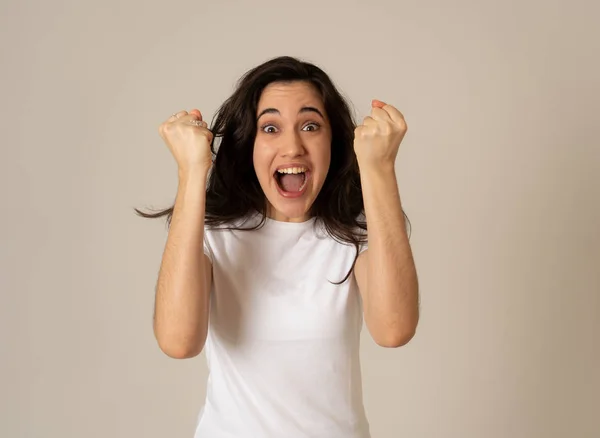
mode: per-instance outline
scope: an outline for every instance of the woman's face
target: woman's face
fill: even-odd
[[[293,82],[289,83],[273,83],[265,88],[258,103],[257,118],[257,133],[254,144],[253,157],[254,168],[260,184],[269,204],[268,217],[281,221],[299,222],[307,220],[309,210],[322,187],[329,169],[331,154],[331,129],[320,95],[313,86],[305,82]]]

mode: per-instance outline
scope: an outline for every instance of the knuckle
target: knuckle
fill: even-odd
[[[160,124],[158,130],[160,135],[163,137],[169,132],[170,124],[165,122],[165,123]]]

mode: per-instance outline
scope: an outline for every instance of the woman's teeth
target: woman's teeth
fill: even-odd
[[[294,168],[279,169],[277,172],[281,174],[293,174],[304,173],[308,170],[306,168],[302,167],[292,167]]]

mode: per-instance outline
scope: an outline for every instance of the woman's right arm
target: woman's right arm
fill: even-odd
[[[157,282],[153,325],[155,337],[162,351],[170,357],[183,359],[194,357],[201,352],[205,344],[208,328],[209,302],[212,279],[212,268],[210,260],[204,253],[204,225],[207,177],[211,162],[210,149],[210,142],[212,135],[203,121],[201,126],[193,125],[194,120],[202,122],[200,111],[194,110],[189,113],[181,112],[178,117],[172,116],[161,128],[161,134],[171,149],[179,165],[179,184]]]
[[[168,236],[163,255],[157,283],[154,319],[154,332],[160,348],[167,355],[174,358],[190,358],[199,354],[203,349],[207,334],[208,326],[209,300],[212,278],[212,266],[203,249],[206,175],[201,172],[197,172],[180,176],[178,190]]]

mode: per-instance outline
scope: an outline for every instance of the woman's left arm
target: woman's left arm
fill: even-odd
[[[356,128],[354,147],[358,159],[368,232],[368,249],[359,255],[355,268],[355,276],[363,301],[365,321],[371,335],[377,344],[387,347],[399,347],[409,342],[415,333],[419,318],[419,298],[417,273],[407,233],[395,171],[395,160],[407,127],[403,116],[396,108],[379,101],[373,101],[372,113]]]

